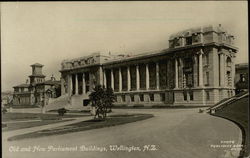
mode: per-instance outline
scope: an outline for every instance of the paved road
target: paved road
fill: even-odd
[[[202,113],[198,113],[198,109],[142,109],[138,110],[129,110],[129,112],[136,112],[151,113],[156,116],[150,119],[127,124],[105,128],[86,131],[54,136],[9,142],[4,142],[3,151],[3,158],[58,158],[96,158],[100,157],[105,158],[115,158],[119,157],[126,158],[148,158],[210,158],[237,157],[237,153],[229,152],[231,148],[212,148],[211,145],[220,145],[222,141],[235,141],[234,144],[241,144],[241,131],[236,125],[229,121]],[[134,146],[143,149],[143,145],[156,145],[157,151],[134,151],[130,152],[124,151],[109,151],[109,145],[115,145]],[[9,152],[10,146],[18,146],[21,148],[30,146],[33,151],[35,145],[41,148],[46,148],[46,151],[26,152]],[[104,147],[108,150],[103,152],[95,151],[79,151],[82,144],[86,147],[94,146],[97,147]],[[47,151],[48,146],[59,147],[77,147],[77,151]],[[115,110],[120,112],[125,110]]]

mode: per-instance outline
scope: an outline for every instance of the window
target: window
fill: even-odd
[[[190,100],[193,100],[193,91],[191,91],[189,92]]]
[[[186,45],[192,45],[192,37],[190,36],[191,37],[186,37]]]
[[[195,43],[200,42],[200,38],[201,34],[195,34],[191,37],[193,37],[193,42]]]
[[[121,98],[122,98],[122,102],[125,102],[125,95],[122,95]]]
[[[187,92],[185,91],[183,93],[184,99],[186,102],[187,98]]]
[[[161,101],[165,101],[165,93],[161,93],[160,95],[161,99]]]
[[[206,91],[206,100],[210,100],[210,96],[209,91]]]
[[[154,94],[152,92],[150,95],[150,101],[154,101]]]
[[[244,74],[240,74],[240,82],[245,82],[245,78]]]
[[[181,46],[181,38],[176,38],[174,41],[175,46]]]
[[[206,81],[205,79],[205,85],[208,86],[209,84],[209,72],[206,72],[206,79],[205,77]]]
[[[229,86],[233,85],[232,84],[231,72],[229,71],[227,71],[227,85]]]
[[[207,52],[204,56],[205,60],[205,65],[209,65],[209,54]]]
[[[226,61],[226,63],[227,67],[231,67],[231,59],[228,57]]]
[[[142,101],[143,103],[144,99],[144,95],[142,94],[140,94],[139,97],[140,97],[140,101]]]
[[[131,95],[130,98],[131,98],[131,102],[134,102],[134,95]]]

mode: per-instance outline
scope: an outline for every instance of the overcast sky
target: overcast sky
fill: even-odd
[[[129,53],[133,54],[156,50],[164,49],[168,47],[168,39],[171,34],[191,27],[195,27],[210,24],[220,24],[236,37],[235,43],[239,49],[236,59],[236,63],[248,62],[248,32],[247,9],[247,1],[221,1],[217,2],[208,1],[176,2],[172,1],[168,2],[145,2],[38,2],[17,2],[1,3],[1,55],[2,91],[11,90],[14,85],[25,83],[25,81],[31,73],[31,69],[30,65],[37,62],[44,65],[43,72],[49,79],[53,73],[57,79],[61,78],[59,73],[61,61],[68,58],[74,58],[84,56],[97,51],[110,51],[113,53]]]

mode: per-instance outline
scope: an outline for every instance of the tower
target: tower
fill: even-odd
[[[38,63],[34,63],[36,64],[31,65],[32,69],[32,75],[29,76],[30,80],[30,84],[35,85],[33,84],[44,82],[45,80],[45,75],[42,74],[42,69],[43,65]]]

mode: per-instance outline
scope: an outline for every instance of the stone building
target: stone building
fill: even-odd
[[[243,63],[239,64],[236,64],[235,67],[235,72],[236,70],[235,77],[235,81],[236,93],[239,93],[243,91],[248,91],[249,86],[248,81],[249,83],[248,75],[249,77],[248,71],[249,73],[249,68],[248,63]]]
[[[84,99],[88,99],[88,95],[92,91],[94,86],[98,84],[113,88],[116,95],[116,103],[121,105],[125,104],[130,106],[141,104],[146,105],[177,105],[200,106],[209,106],[223,99],[234,95],[235,57],[238,50],[234,45],[234,36],[228,33],[220,26],[208,26],[190,29],[171,35],[169,39],[169,47],[163,50],[131,56],[127,55],[120,55],[114,56],[97,53],[87,56],[70,60],[65,60],[62,62],[61,75],[61,90],[63,95],[68,95],[71,106],[78,105],[82,106]]]
[[[46,99],[47,98],[54,98],[60,96],[60,94],[54,94],[56,93],[56,89],[60,89],[60,81],[56,81],[56,79],[52,76],[50,80],[45,81],[45,75],[43,75],[42,70],[43,65],[39,64],[40,63],[36,63],[32,65],[31,64],[32,70],[32,75],[29,76],[30,80],[30,83],[28,83],[28,79],[25,84],[21,84],[13,87],[14,88],[13,99],[13,104],[14,106],[23,105],[41,105],[41,101]]]

